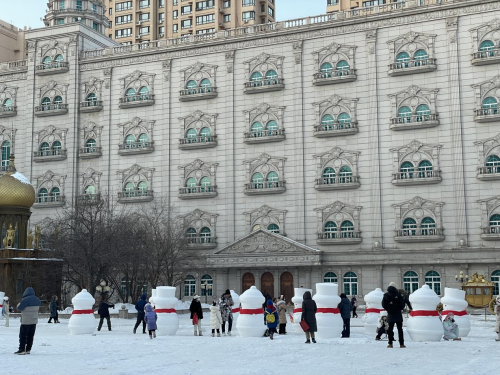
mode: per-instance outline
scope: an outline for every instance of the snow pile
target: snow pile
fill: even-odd
[[[32,187],[32,185],[28,179],[22,174],[18,172],[13,173],[11,176],[19,181],[24,184],[31,185]]]

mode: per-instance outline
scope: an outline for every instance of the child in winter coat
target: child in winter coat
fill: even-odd
[[[376,340],[380,342],[382,334],[386,334],[388,333],[389,325],[387,318],[388,319],[387,315],[388,315],[387,311],[381,311],[380,314],[379,320],[376,331],[377,333]]]
[[[279,334],[286,334],[286,325],[287,321],[286,312],[286,303],[284,299],[284,298],[283,294],[278,301],[277,304],[277,308],[279,315]]]
[[[6,295],[3,299],[3,302],[2,309],[1,313],[5,320],[5,327],[9,327],[9,317],[10,313],[9,306],[9,299]]]
[[[496,300],[496,305],[495,309],[496,315],[496,325],[495,332],[496,332],[498,336],[495,340],[498,341],[500,341],[500,296],[498,296]]]
[[[271,299],[270,298],[267,302],[267,306],[264,312],[264,321],[268,328],[269,332],[269,336],[271,340],[273,340],[273,336],[276,332],[276,328],[278,324],[279,320],[278,312],[276,310]]]
[[[156,338],[156,334],[155,332],[157,328],[157,315],[156,313],[153,309],[152,305],[148,303],[145,308],[146,311],[144,320],[145,319],[149,333],[150,339]]]
[[[459,328],[457,323],[455,322],[453,313],[448,313],[443,322],[444,336],[442,337],[446,340],[450,340],[459,341],[462,339],[459,336]]]
[[[216,336],[215,335],[215,331],[217,331],[217,337],[221,337],[220,331],[220,327],[222,324],[222,318],[221,314],[220,309],[217,305],[218,304],[214,301],[212,306],[210,308],[210,327],[212,331],[212,337]]]

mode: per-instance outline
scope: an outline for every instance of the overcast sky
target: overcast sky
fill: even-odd
[[[33,28],[44,27],[43,22],[39,19],[45,15],[47,0],[19,0],[15,1],[7,0],[0,0],[1,5],[0,18],[4,21],[11,23],[19,27],[30,26]],[[326,13],[326,0],[276,0],[276,4],[277,20],[284,20]]]

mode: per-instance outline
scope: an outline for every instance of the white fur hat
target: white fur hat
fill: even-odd
[[[10,300],[9,299],[9,297],[8,296],[4,296],[3,300],[6,301]]]
[[[388,285],[391,286],[396,287],[396,283],[394,282],[392,282]]]

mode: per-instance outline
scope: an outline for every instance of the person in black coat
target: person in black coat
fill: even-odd
[[[358,318],[358,316],[356,312],[357,306],[358,308],[357,300],[355,296],[354,295],[351,299],[352,311],[352,318]]]
[[[350,322],[352,307],[351,303],[347,297],[343,292],[340,296],[342,301],[338,304],[338,308],[340,311],[341,316],[343,320],[343,325],[342,338],[349,338],[350,336]]]
[[[305,332],[306,336],[306,344],[310,343],[311,337],[313,343],[316,343],[315,337],[315,333],[317,330],[317,324],[315,315],[317,311],[317,307],[316,303],[312,298],[311,292],[306,291],[303,296],[302,310],[301,321],[305,321],[310,328]]]
[[[147,303],[147,294],[143,293],[140,298],[135,305],[136,311],[137,309],[137,318],[136,323],[134,327],[133,332],[135,335],[137,329],[141,323],[142,321],[143,329],[143,334],[146,334],[146,323],[144,319],[145,317],[145,307]]]
[[[52,323],[52,319],[54,319],[54,323],[60,323],[58,319],[58,305],[57,300],[58,300],[57,296],[54,295],[51,300],[51,302],[49,306],[50,308],[50,317],[48,323]]]
[[[382,307],[387,311],[388,315],[388,321],[389,325],[388,334],[389,343],[388,344],[388,348],[392,348],[394,339],[394,325],[397,325],[399,343],[401,348],[405,348],[404,342],[403,325],[403,320],[402,311],[405,306],[405,300],[396,288],[395,283],[391,282],[383,298],[382,303]]]
[[[202,335],[201,324],[201,320],[203,319],[203,315],[202,306],[198,295],[196,295],[191,303],[190,308],[190,319],[194,319],[195,314],[197,317],[197,321],[196,325],[193,320],[194,334],[196,336],[204,336]]]
[[[114,308],[114,304],[109,303],[104,296],[102,299],[98,309],[98,314],[100,315],[100,319],[98,327],[98,331],[100,331],[102,327],[104,319],[106,319],[107,320],[108,330],[111,331],[111,325],[109,309],[110,307]]]

